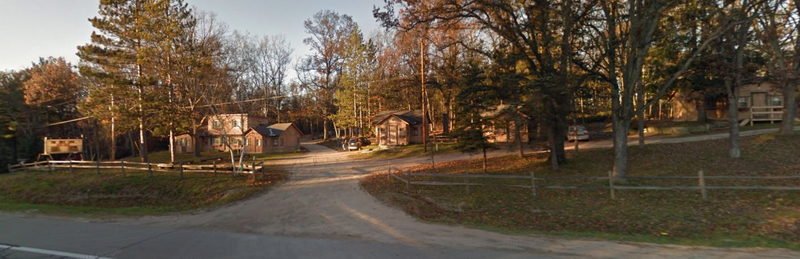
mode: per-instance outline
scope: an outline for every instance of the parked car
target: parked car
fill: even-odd
[[[590,136],[588,131],[585,127],[584,125],[573,125],[568,128],[567,140],[571,141],[580,140],[578,141],[589,140]]]
[[[348,140],[347,145],[347,151],[358,150],[360,150],[362,146],[362,145],[361,141],[357,138],[353,138],[353,139]]]
[[[371,141],[366,137],[359,137],[358,139],[360,142],[362,147],[365,146],[371,145]]]

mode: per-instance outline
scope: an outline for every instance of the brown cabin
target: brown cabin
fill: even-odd
[[[418,110],[408,110],[406,111],[387,111],[379,113],[373,117],[372,122],[375,127],[375,134],[378,146],[393,146],[414,144],[418,144],[422,143],[422,112]]]
[[[294,151],[300,148],[300,139],[304,134],[292,123],[278,123],[268,124],[266,118],[244,114],[222,114],[213,116],[208,119],[208,126],[197,131],[201,151],[208,151],[212,150],[229,151],[228,145],[232,150],[243,150],[247,153],[258,153],[287,152]],[[191,134],[182,134],[175,137],[175,148],[177,153],[188,153],[193,152],[193,143]]]
[[[516,142],[516,129],[517,125],[514,121],[513,111],[512,107],[506,104],[502,104],[490,108],[480,114],[486,120],[486,122],[483,126],[484,134],[489,143],[511,143]],[[520,138],[522,142],[529,142],[527,118],[520,128]]]
[[[778,122],[782,120],[784,104],[783,91],[780,86],[775,83],[768,81],[762,81],[757,83],[747,84],[736,89],[738,113],[738,120],[742,123],[751,123],[763,121],[774,122]],[[677,91],[670,104],[671,108],[670,114],[674,121],[690,121],[697,120],[702,107],[698,107],[698,100],[702,97]],[[705,100],[705,109],[706,118],[718,120],[727,120],[727,99],[724,95],[715,100]]]

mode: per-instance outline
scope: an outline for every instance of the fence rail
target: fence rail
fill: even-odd
[[[609,190],[612,200],[615,196],[614,190],[687,190],[700,191],[704,200],[707,199],[707,190],[759,190],[782,191],[800,191],[800,186],[764,186],[760,185],[748,186],[707,186],[705,180],[709,179],[728,180],[773,180],[800,179],[800,176],[705,176],[702,170],[695,176],[679,176],[669,175],[647,176],[628,176],[627,179],[697,179],[698,185],[694,186],[683,185],[667,186],[644,186],[616,185],[612,176],[564,176],[540,178],[531,173],[527,175],[502,175],[480,174],[452,174],[430,173],[413,173],[390,167],[387,173],[389,177],[393,178],[405,184],[406,190],[410,190],[414,185],[429,186],[464,186],[469,191],[469,186],[500,186],[517,188],[530,189],[535,198],[537,189],[589,190]],[[561,180],[603,180],[608,181],[608,185],[539,185],[536,181]],[[525,179],[530,180],[530,184],[488,183],[483,182],[479,183],[468,181],[476,178],[495,179]],[[463,179],[461,181],[413,180],[416,177]]]
[[[264,167],[263,162],[242,163],[241,165],[236,165],[228,163],[196,164],[188,164],[178,163],[174,164],[164,163],[150,163],[119,161],[93,161],[71,160],[47,160],[37,162],[8,165],[9,172],[32,169],[35,170],[47,170],[51,171],[56,168],[73,170],[74,169],[107,169],[118,169],[124,172],[127,170],[133,170],[155,172],[206,173],[244,173],[251,174],[263,172]]]

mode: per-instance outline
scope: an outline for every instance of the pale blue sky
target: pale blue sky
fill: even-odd
[[[98,1],[94,0],[0,0],[0,71],[25,68],[40,57],[55,56],[62,56],[74,64],[77,64],[76,46],[87,43],[93,29],[87,19],[96,16]],[[372,6],[382,4],[383,0],[294,0],[288,1],[260,0],[185,0],[191,5],[203,10],[216,13],[219,21],[226,23],[231,30],[247,31],[256,35],[284,35],[294,49],[294,58],[308,54],[308,47],[302,43],[302,39],[307,37],[302,22],[320,10],[328,9],[352,16],[367,36],[373,31],[381,29],[372,16]]]

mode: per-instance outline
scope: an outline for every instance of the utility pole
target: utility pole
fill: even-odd
[[[421,38],[419,42],[420,48],[420,65],[421,91],[422,91],[421,95],[422,121],[421,134],[424,150],[424,152],[427,152],[427,128],[426,103],[425,101],[426,97],[425,72],[424,65],[424,52],[423,39]]]
[[[115,124],[114,103],[115,102],[113,93],[112,95],[111,93],[111,102],[109,108],[111,115],[111,138],[110,143],[111,141],[111,147],[110,151],[109,158],[112,161],[116,159],[116,141]]]
[[[174,91],[174,87],[171,81],[171,51],[170,53],[172,47],[170,42],[169,50],[166,55],[166,71],[167,75],[166,82],[169,88],[169,96],[168,100],[170,109],[174,108],[173,101]],[[169,144],[170,152],[169,150],[170,158],[170,163],[174,164],[175,160],[174,133],[174,116],[170,116],[169,125]],[[169,1],[165,2],[166,6],[165,11],[166,17],[170,17],[169,9]]]

